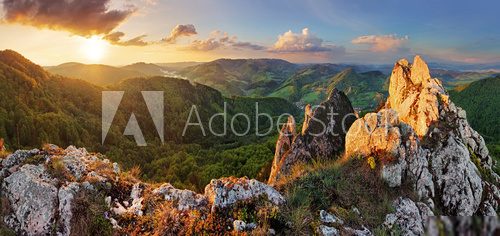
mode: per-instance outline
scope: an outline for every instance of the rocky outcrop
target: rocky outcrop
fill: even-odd
[[[500,179],[491,169],[492,161],[482,137],[468,125],[465,112],[451,101],[439,80],[431,78],[426,63],[417,55],[411,65],[404,58],[396,63],[390,79],[389,96],[385,108],[376,113],[370,113],[356,121],[346,135],[346,156],[374,157],[381,166],[381,177],[392,187],[400,186],[404,181],[412,184],[420,199],[432,209],[438,204],[440,211],[448,215],[496,215],[500,196],[496,190]],[[415,234],[423,232],[419,229]]]
[[[11,228],[16,229],[20,232],[25,232],[29,235],[47,235],[52,231],[52,226],[56,221],[56,214],[58,206],[58,190],[55,184],[55,180],[51,178],[44,166],[24,165],[3,180],[2,189],[2,196],[8,199],[10,209],[11,213],[4,217],[4,222]]]
[[[204,194],[199,194],[189,190],[180,190],[167,183],[154,188],[152,184],[145,183],[126,174],[122,175],[118,164],[112,163],[101,155],[87,152],[84,148],[77,148],[70,146],[65,149],[61,149],[54,145],[49,145],[42,150],[18,151],[6,157],[2,162],[0,173],[2,177],[2,205],[4,214],[3,219],[4,223],[21,235],[49,235],[55,233],[59,235],[72,235],[80,233],[72,231],[73,225],[82,215],[80,207],[75,208],[77,194],[83,193],[92,195],[82,195],[91,199],[98,196],[97,202],[105,202],[108,210],[97,215],[104,215],[115,230],[122,230],[133,227],[151,214],[161,214],[163,210],[163,205],[172,207],[168,212],[176,215],[176,224],[181,224],[183,217],[188,217],[187,222],[192,222],[193,217],[198,216],[206,219],[217,209],[229,209],[242,202],[250,202],[258,199],[272,205],[280,205],[285,201],[282,195],[271,187],[256,180],[244,178],[225,178],[214,180],[206,186]],[[244,229],[251,230],[258,226],[253,223],[247,223]]]
[[[355,120],[356,116],[351,104],[345,93],[333,88],[327,100],[312,110],[310,105],[306,107],[305,116],[301,133],[295,136],[291,135],[295,129],[294,123],[290,121],[284,125],[277,143],[276,153],[273,162],[273,166],[268,183],[272,185],[283,175],[287,175],[295,164],[308,162],[314,159],[326,159],[333,158],[338,155],[343,151],[345,143],[345,134]]]
[[[282,195],[272,187],[253,179],[228,177],[230,178],[213,179],[205,188],[205,194],[208,198],[208,202],[212,205],[212,211],[214,211],[218,208],[225,208],[239,201],[246,200],[262,196],[266,197],[270,202],[276,205],[280,205],[285,201]]]
[[[439,80],[431,78],[427,64],[423,61],[421,57],[417,55],[414,59],[414,63],[410,65],[406,59],[402,59],[395,64],[390,80],[389,89],[389,96],[385,107],[394,109],[398,113],[401,120],[413,127],[418,136],[422,137],[426,134],[431,124],[438,121],[439,117],[439,103],[443,102],[448,103],[448,98]]]
[[[281,166],[282,159],[290,149],[293,143],[293,141],[296,136],[295,130],[296,126],[294,118],[290,116],[287,121],[282,127],[277,141],[271,170],[269,179],[274,181],[276,179]]]
[[[427,158],[428,152],[420,147],[420,142],[412,127],[400,121],[397,112],[391,109],[384,109],[376,113],[370,113],[359,119],[353,124],[346,136],[346,148],[345,155],[349,157],[356,156],[363,156],[365,157],[376,156],[382,164],[381,177],[387,182],[390,187],[395,187],[400,186],[405,178],[409,178],[413,184],[418,194],[421,199],[428,199],[434,197],[434,185],[432,180],[432,176],[428,168],[428,163]]]
[[[482,193],[482,181],[477,168],[470,160],[470,155],[465,145],[459,142],[454,136],[450,136],[446,142],[445,146],[438,149],[433,153],[436,158],[432,158],[431,163],[431,171],[434,175],[437,188],[439,192],[441,203],[447,212],[453,213],[460,215],[470,216],[474,214],[478,208],[481,201]]]
[[[420,202],[414,203],[411,199],[405,198],[398,198],[393,204],[395,212],[387,215],[384,224],[387,228],[391,229],[397,225],[401,231],[402,235],[424,235],[425,231],[425,226],[428,219],[434,215],[432,211],[426,204]]]
[[[189,190],[182,190],[174,188],[170,183],[165,183],[158,188],[153,190],[153,194],[162,195],[166,201],[172,201],[178,210],[200,209],[204,207],[208,204],[207,198],[205,195],[199,194]]]

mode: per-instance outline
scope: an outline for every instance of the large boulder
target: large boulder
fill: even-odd
[[[56,186],[56,182],[52,179],[43,165],[23,165],[20,169],[3,180],[2,189],[2,196],[8,198],[8,203],[12,213],[4,217],[4,222],[18,233],[30,235],[49,235],[56,221],[56,217],[58,197],[58,190]]]
[[[381,177],[387,182],[390,187],[396,187],[400,186],[405,178],[410,178],[418,194],[421,199],[428,199],[434,197],[434,185],[432,181],[432,176],[428,169],[428,165],[427,156],[428,152],[420,147],[418,137],[410,126],[399,120],[396,111],[389,109],[384,109],[376,113],[370,113],[359,119],[352,125],[346,136],[346,147],[345,156],[350,157],[357,156],[377,158],[379,163],[383,163],[381,173]]]
[[[208,201],[211,205],[212,211],[230,206],[240,201],[255,199],[261,197],[265,197],[270,202],[276,205],[284,204],[285,200],[284,197],[276,190],[270,186],[256,180],[243,177],[244,178],[227,177],[229,178],[213,179],[205,188],[205,195],[208,199]]]
[[[306,106],[305,116],[301,134],[294,136],[295,124],[291,121],[284,125],[278,141],[272,169],[268,183],[272,185],[283,175],[287,175],[295,164],[307,162],[316,159],[327,159],[334,158],[343,151],[345,144],[345,134],[352,124],[356,119],[356,115],[350,102],[346,95],[341,91],[333,89],[329,95],[328,99],[313,109],[310,105]]]
[[[450,136],[445,145],[434,152],[435,157],[431,161],[431,171],[434,175],[437,190],[439,191],[440,201],[447,213],[469,216],[474,214],[478,208],[482,197],[482,181],[477,168],[470,160],[470,155],[465,145],[458,141],[454,136]]]
[[[393,205],[395,209],[395,212],[387,215],[384,224],[387,228],[391,229],[397,226],[401,231],[402,235],[424,235],[428,219],[434,215],[432,211],[426,204],[419,202],[416,203],[410,199],[406,198],[399,198],[394,201]]]
[[[166,183],[153,190],[153,194],[159,195],[163,196],[166,201],[170,201],[174,202],[174,206],[176,206],[178,210],[183,210],[200,209],[207,206],[208,201],[206,195],[199,194],[189,190],[182,190],[174,188],[170,183]]]

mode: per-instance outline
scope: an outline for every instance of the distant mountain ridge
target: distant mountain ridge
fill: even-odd
[[[71,63],[66,63],[56,66],[46,67],[45,69],[51,73],[56,74],[63,76],[72,78],[81,79],[90,83],[103,86],[108,85],[115,84],[125,79],[133,78],[138,77],[145,77],[146,74],[138,71],[132,70],[125,68],[120,68],[106,65],[94,64],[84,64],[80,63],[70,62]]]
[[[264,95],[275,88],[297,70],[298,65],[279,59],[219,59],[217,60],[186,68],[179,72],[182,75],[193,81],[211,86],[221,91],[227,95],[255,95],[260,96]]]
[[[296,64],[280,59],[267,59],[220,59],[209,62],[149,63],[140,62],[121,67],[114,67],[103,65],[88,65],[77,63],[66,63],[58,66],[45,68],[51,72],[73,78],[78,78],[102,86],[107,86],[116,84],[123,80],[138,77],[161,76],[173,77],[185,79],[212,87],[220,91],[226,96],[275,97],[284,98],[300,107],[310,104],[318,104],[325,99],[332,87],[336,86],[340,89],[344,90],[358,111],[367,111],[375,109],[387,94],[387,86],[386,82],[392,67],[385,65],[357,65],[324,63],[316,64]],[[435,64],[436,69],[431,69],[431,74],[440,79],[445,87],[450,89],[459,85],[463,85],[495,75],[497,71],[470,71],[443,69],[441,68],[456,68],[442,64]]]

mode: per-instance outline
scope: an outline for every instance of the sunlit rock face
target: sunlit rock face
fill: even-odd
[[[424,136],[427,132],[431,124],[438,121],[439,117],[439,107],[440,103],[448,104],[448,97],[440,81],[430,77],[428,66],[419,56],[416,56],[412,65],[405,59],[399,60],[395,65],[391,75],[389,87],[389,96],[386,105],[387,108],[394,109],[398,114],[400,119],[411,126],[420,137]]]
[[[356,115],[350,102],[346,95],[341,91],[333,88],[327,100],[323,102],[317,107],[306,106],[303,126],[301,134],[295,135],[295,123],[291,119],[283,126],[282,131],[277,142],[276,151],[270,176],[269,184],[273,185],[281,177],[288,174],[294,165],[310,161],[314,159],[326,159],[335,158],[343,151],[345,144],[345,134],[352,124],[356,119]]]
[[[500,178],[491,169],[493,163],[482,137],[469,126],[465,112],[451,101],[439,80],[431,78],[426,63],[417,55],[412,65],[403,58],[395,64],[390,80],[389,95],[385,108],[376,113],[369,113],[356,121],[346,135],[346,156],[374,157],[382,165],[380,174],[390,187],[400,186],[404,182],[411,183],[420,200],[433,209],[438,206],[443,214],[464,216],[477,215],[496,215],[500,198],[497,185]]]
[[[359,119],[354,122],[346,136],[346,148],[345,155],[349,157],[359,156],[366,157],[377,157],[383,164],[381,172],[381,177],[387,182],[390,187],[396,187],[401,185],[405,178],[411,179],[417,192],[418,196],[422,199],[431,199],[434,195],[434,185],[432,181],[432,176],[428,169],[428,163],[427,159],[428,151],[421,148],[417,135],[411,127],[398,119],[398,115],[393,109],[384,109],[376,113],[370,113]]]
[[[282,159],[285,155],[290,149],[294,139],[296,136],[295,130],[296,126],[295,121],[293,117],[289,117],[286,123],[283,125],[276,144],[276,147],[273,161],[269,180],[275,180],[281,165]]]

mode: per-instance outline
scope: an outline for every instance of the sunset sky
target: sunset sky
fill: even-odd
[[[280,58],[295,62],[391,63],[400,57],[422,54],[432,62],[500,63],[500,3],[496,1],[457,1],[449,0],[433,1],[429,0],[413,1],[384,0],[380,1],[292,0],[191,0],[187,1],[153,0],[2,0],[0,14],[0,49],[14,49],[37,63],[44,65],[55,65],[70,61],[122,65],[141,61],[148,62],[205,61],[221,58]]]

